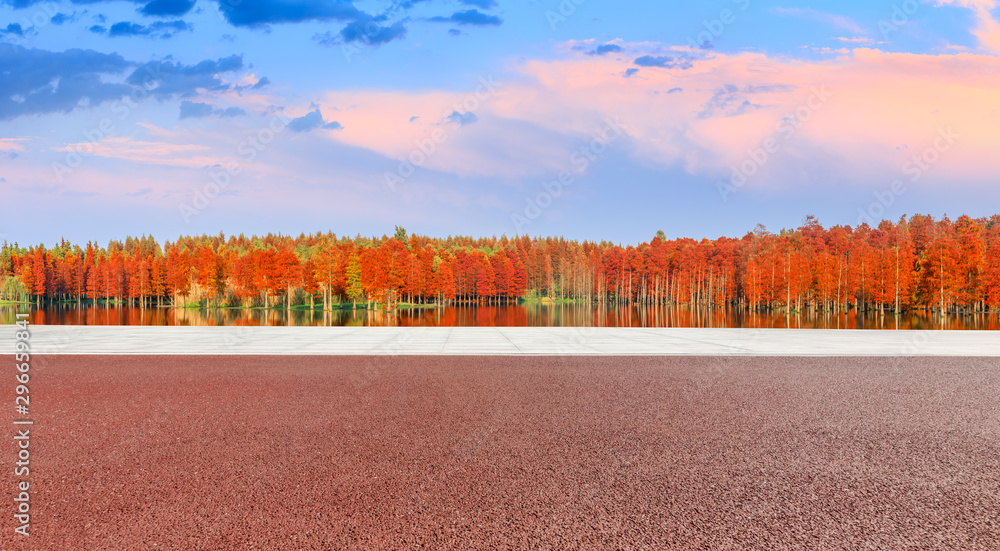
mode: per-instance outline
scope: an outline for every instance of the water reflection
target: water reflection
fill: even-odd
[[[39,309],[30,309],[29,322],[36,325],[98,325],[275,326],[533,326],[556,327],[579,326],[614,327],[706,327],[731,328],[901,329],[994,330],[1000,330],[1000,313],[938,316],[922,312],[912,312],[900,316],[854,313],[808,313],[787,315],[781,312],[751,312],[730,308],[698,309],[662,306],[601,307],[588,304],[533,304],[511,306],[458,306],[390,311],[338,310],[331,312],[299,310],[230,309],[116,308],[64,305],[49,305]],[[16,313],[28,311],[26,305],[0,305],[0,323],[13,324]]]

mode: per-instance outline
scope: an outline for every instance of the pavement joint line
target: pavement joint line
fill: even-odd
[[[443,355],[446,349],[451,338],[452,332],[453,334],[452,328],[448,328],[444,342],[438,352]]]
[[[680,340],[688,342],[695,342],[701,344],[714,344],[708,341],[704,341],[697,339],[687,338],[683,338],[678,337],[677,340]],[[662,338],[667,337],[662,335],[657,335],[657,338]],[[752,331],[755,329],[749,329],[746,331]],[[647,334],[653,334],[648,332],[644,332]],[[645,328],[635,328],[638,329],[647,329]],[[689,329],[687,328],[677,328],[680,329]]]
[[[499,327],[497,332],[501,334],[505,339],[519,351],[522,351],[521,347],[520,347],[510,339],[510,338],[505,332],[503,327]]]

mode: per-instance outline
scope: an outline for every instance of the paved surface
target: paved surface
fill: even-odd
[[[33,535],[27,539],[13,534],[14,448],[2,446],[0,549],[88,550],[219,549],[926,549],[996,550],[1000,546],[1000,368],[992,358],[418,357],[35,356],[32,379],[31,502]]]
[[[750,329],[638,328],[443,327],[399,328],[373,327],[204,327],[108,326],[31,326],[32,349],[49,354],[207,354],[376,355],[706,355],[791,356],[1000,356],[1000,331],[927,331]],[[12,342],[15,326],[0,326],[0,342]]]

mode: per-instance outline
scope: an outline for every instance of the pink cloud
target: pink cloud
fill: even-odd
[[[620,118],[630,134],[628,150],[638,161],[654,165],[682,167],[691,174],[722,177],[770,137],[780,141],[783,150],[763,172],[780,169],[784,163],[815,161],[817,171],[833,170],[850,183],[875,170],[896,174],[914,151],[930,145],[940,129],[953,128],[962,141],[934,165],[936,175],[982,181],[993,173],[994,153],[1000,146],[995,100],[1000,89],[1000,58],[963,53],[952,55],[895,54],[860,47],[833,61],[800,61],[757,53],[710,54],[693,62],[691,69],[644,67],[627,79],[621,76],[631,65],[627,60],[572,54],[554,61],[532,60],[516,66],[503,91],[480,106],[480,123],[458,131],[469,133],[448,143],[430,164],[437,170],[498,176],[511,175],[510,155],[516,155],[518,174],[547,174],[566,166],[574,141],[589,140],[607,118]],[[384,92],[375,93],[328,93],[327,101],[348,107],[338,117],[348,128],[333,139],[401,158],[432,130],[458,96],[439,92],[420,94]],[[680,56],[686,52],[678,48],[657,55]],[[429,123],[415,124],[406,121],[418,114]],[[551,139],[557,134],[569,137],[562,144]],[[815,90],[823,90],[824,101],[817,100]],[[768,185],[767,177],[755,185]]]
[[[324,133],[330,140],[371,150],[391,159],[384,169],[393,173],[407,163],[425,169],[449,172],[464,177],[482,176],[515,178],[537,173],[539,164],[551,170],[560,170],[567,161],[563,148],[537,140],[537,129],[508,118],[495,116],[497,109],[514,90],[509,83],[494,81],[484,76],[484,81],[471,81],[466,92],[432,91],[419,92],[351,91],[328,92],[321,101],[321,109],[327,119],[335,119],[343,125],[343,130]]]
[[[974,11],[976,15],[977,25],[973,32],[982,47],[995,53],[1000,53],[1000,24],[990,11],[997,8],[996,0],[936,0],[936,5],[954,5],[968,8]]]
[[[502,182],[526,178],[547,178],[572,168],[573,150],[595,138],[608,120],[621,121],[629,136],[612,147],[642,164],[664,168],[680,168],[696,176],[720,179],[770,139],[779,141],[781,152],[771,156],[751,185],[763,187],[794,184],[795,167],[807,167],[804,172],[836,176],[848,185],[871,181],[873,174],[899,174],[907,161],[934,143],[940,131],[950,129],[961,139],[934,164],[934,175],[958,184],[987,181],[994,171],[994,152],[1000,149],[999,118],[994,102],[1000,88],[1000,57],[962,53],[947,55],[896,54],[867,48],[853,49],[833,60],[797,60],[752,52],[733,54],[691,52],[684,48],[620,43],[624,51],[614,56],[587,56],[584,48],[563,48],[560,58],[516,63],[495,79],[496,90],[488,90],[477,80],[462,91],[329,91],[316,100],[326,120],[340,121],[344,129],[285,134],[253,160],[244,160],[235,143],[267,126],[263,118],[167,128],[139,122],[140,134],[131,138],[111,137],[92,147],[92,155],[169,168],[198,169],[235,160],[247,172],[241,178],[246,191],[292,176],[316,186],[328,185],[310,175],[307,145],[319,139],[372,151],[385,157],[385,165],[364,173],[338,173],[337,182],[369,191],[381,189],[383,172],[395,172],[404,160],[425,169],[465,177],[490,177]],[[664,63],[666,68],[634,65],[634,59],[648,54],[661,58],[691,56],[691,65]],[[244,105],[283,104],[281,98],[247,94]],[[305,114],[315,107],[304,104],[288,107],[288,113]],[[0,140],[0,149],[21,147],[14,139]],[[153,188],[164,191],[177,186],[165,179]],[[68,144],[56,150],[63,153],[91,144]],[[423,183],[413,180],[406,189],[418,190]],[[626,69],[639,70],[624,79]]]
[[[88,142],[68,144],[53,149],[59,152],[77,152],[85,155],[119,159],[146,164],[154,164],[195,168],[203,167],[226,161],[217,157],[198,154],[210,150],[210,146],[202,145],[139,141],[125,137],[108,137],[97,143]]]
[[[0,151],[11,152],[24,151],[24,147],[21,142],[25,141],[29,138],[0,138]]]

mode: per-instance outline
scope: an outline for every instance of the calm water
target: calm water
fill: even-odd
[[[781,313],[757,313],[731,309],[692,309],[681,307],[634,306],[619,308],[604,308],[588,304],[535,304],[513,306],[453,306],[444,308],[400,310],[394,312],[351,310],[329,312],[315,311],[292,311],[290,315],[284,310],[242,309],[202,310],[165,308],[141,309],[133,307],[113,308],[52,305],[30,311],[29,322],[36,325],[185,325],[360,326],[542,326],[657,327],[786,328],[1000,330],[1000,314],[950,315],[943,318],[922,313],[905,314],[897,320],[892,315],[820,314],[785,315]],[[25,306],[0,306],[0,323],[13,324],[16,312],[25,312]]]

